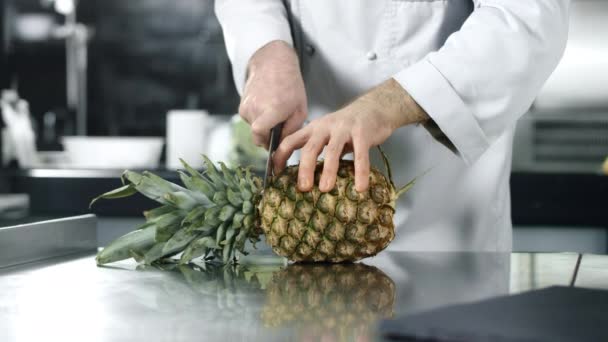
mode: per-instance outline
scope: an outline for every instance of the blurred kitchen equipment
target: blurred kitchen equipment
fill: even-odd
[[[18,15],[15,19],[14,27],[16,39],[22,41],[42,41],[47,40],[51,37],[56,26],[55,18],[51,14],[39,13],[29,13]]]
[[[602,163],[608,154],[608,68],[608,46],[605,42],[608,34],[608,1],[573,1],[571,5],[569,37],[563,58],[539,94],[530,112],[518,122],[514,141],[513,162],[513,169],[518,171],[601,173]]]
[[[65,151],[38,151],[38,160],[39,164],[33,166],[33,168],[51,169],[55,169],[72,168],[69,162],[68,155]]]
[[[200,154],[205,152],[208,131],[211,119],[207,111],[203,110],[170,110],[167,115],[167,127],[166,131],[167,139],[166,165],[168,169],[177,169],[183,167],[178,159],[182,158],[196,168],[200,168],[204,165]]]
[[[69,167],[73,168],[96,169],[158,169],[164,141],[162,137],[93,137],[71,136],[62,138],[67,157]]]
[[[30,200],[28,194],[0,194],[0,218],[5,219],[16,219],[21,218],[26,216],[28,212]]]
[[[54,10],[65,16],[65,24],[54,31],[54,38],[66,39],[66,85],[67,101],[68,107],[76,113],[76,134],[81,135],[86,135],[87,115],[87,94],[88,42],[92,37],[93,31],[85,25],[77,22],[76,13],[78,0],[44,0],[54,4]]]
[[[571,2],[568,42],[563,56],[557,68],[548,80],[537,98],[535,105],[538,109],[586,108],[606,108],[608,103],[608,45],[605,40],[608,35],[608,1],[579,1]]]
[[[604,112],[577,110],[572,109],[561,112],[533,112],[525,116],[518,122],[514,141],[513,169],[517,171],[579,172],[586,172],[597,173],[601,171],[602,163],[608,154],[608,110]]]
[[[230,151],[233,147],[231,136],[232,129],[231,120],[231,116],[227,115],[216,115],[211,117],[212,120],[207,131],[207,138],[204,153],[214,162],[224,161],[225,162],[229,160]]]
[[[35,136],[30,115],[28,103],[24,100],[19,98],[18,94],[12,90],[3,90],[0,99],[0,109],[5,126],[2,135],[3,144],[1,144],[3,149],[2,154],[2,165],[6,165],[15,158],[21,168],[31,167],[38,164],[38,159],[36,151]]]
[[[0,268],[11,266],[44,259],[76,253],[93,252],[97,250],[97,219],[95,215],[85,215],[32,223],[8,227],[0,227]]]
[[[42,135],[42,139],[45,144],[49,145],[56,141],[57,137],[56,135],[56,131],[57,115],[51,111],[47,111],[43,116]]]

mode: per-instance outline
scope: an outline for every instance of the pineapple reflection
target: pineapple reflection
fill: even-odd
[[[290,330],[289,335],[295,333],[301,337],[314,340],[320,339],[341,341],[346,340],[364,340],[370,337],[370,329],[378,320],[392,317],[395,298],[395,285],[391,278],[377,268],[360,263],[353,264],[295,264],[287,266],[237,266],[207,265],[203,268],[192,265],[183,265],[178,268],[190,286],[200,294],[217,296],[218,305],[227,306],[236,299],[237,293],[247,293],[249,306],[258,304],[259,318],[267,328],[279,330],[284,329]]]
[[[291,326],[298,328],[310,338],[323,337],[324,339],[339,340],[361,339],[368,335],[370,326],[380,319],[392,317],[395,298],[395,284],[386,274],[374,267],[359,263],[357,264],[340,264],[328,265],[299,264],[291,265],[274,275],[266,290],[266,304],[262,310],[261,317],[264,323],[272,327]]]

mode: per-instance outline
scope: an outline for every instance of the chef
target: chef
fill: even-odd
[[[216,0],[215,9],[223,30],[237,88],[241,95],[239,113],[251,126],[256,144],[267,147],[271,127],[283,121],[284,125],[281,143],[273,158],[276,168],[281,169],[295,150],[300,150],[299,189],[307,192],[313,185],[313,173],[317,159],[323,153],[325,161],[319,183],[320,191],[328,191],[334,186],[339,160],[345,153],[353,151],[356,189],[360,191],[367,189],[370,166],[377,157],[374,147],[382,144],[391,160],[397,187],[422,174],[414,186],[397,204],[395,222],[398,229],[389,249],[431,251],[510,251],[512,238],[509,184],[513,136],[517,120],[528,110],[542,86],[560,60],[566,43],[569,4],[567,0],[293,0]]]

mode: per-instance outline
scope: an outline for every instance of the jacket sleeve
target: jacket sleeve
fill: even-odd
[[[245,82],[248,63],[252,55],[261,47],[274,40],[282,40],[293,46],[292,39],[285,6],[281,0],[215,0],[215,11],[222,28],[228,55],[232,63],[234,80],[238,91],[241,95]]]
[[[393,76],[426,112],[455,147],[458,153],[466,163],[474,163],[505,130],[513,126],[516,122],[529,108],[546,80],[557,65],[563,53],[567,39],[569,0],[530,0],[524,1],[502,0],[476,0],[474,10],[459,31],[452,34],[438,51],[430,53],[421,60]]]

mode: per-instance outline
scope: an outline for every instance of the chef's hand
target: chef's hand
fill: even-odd
[[[239,109],[240,116],[251,125],[254,143],[267,149],[270,130],[279,123],[284,122],[282,133],[283,137],[291,134],[301,127],[307,116],[307,104],[306,95],[297,57],[292,47],[283,41],[272,41],[255,52],[250,61],[248,67],[248,75]]]
[[[319,154],[325,149],[324,165],[318,188],[323,192],[328,192],[334,187],[341,156],[349,152],[354,152],[355,179],[355,188],[360,192],[367,190],[369,181],[370,168],[369,153],[370,148],[381,144],[399,127],[428,120],[428,116],[424,111],[394,79],[389,79],[339,110],[314,120],[303,128],[288,136],[282,141],[274,155],[274,164],[279,172],[284,166],[290,155],[297,149],[302,147],[298,178],[298,187],[300,191],[311,191],[314,180],[314,172]]]

